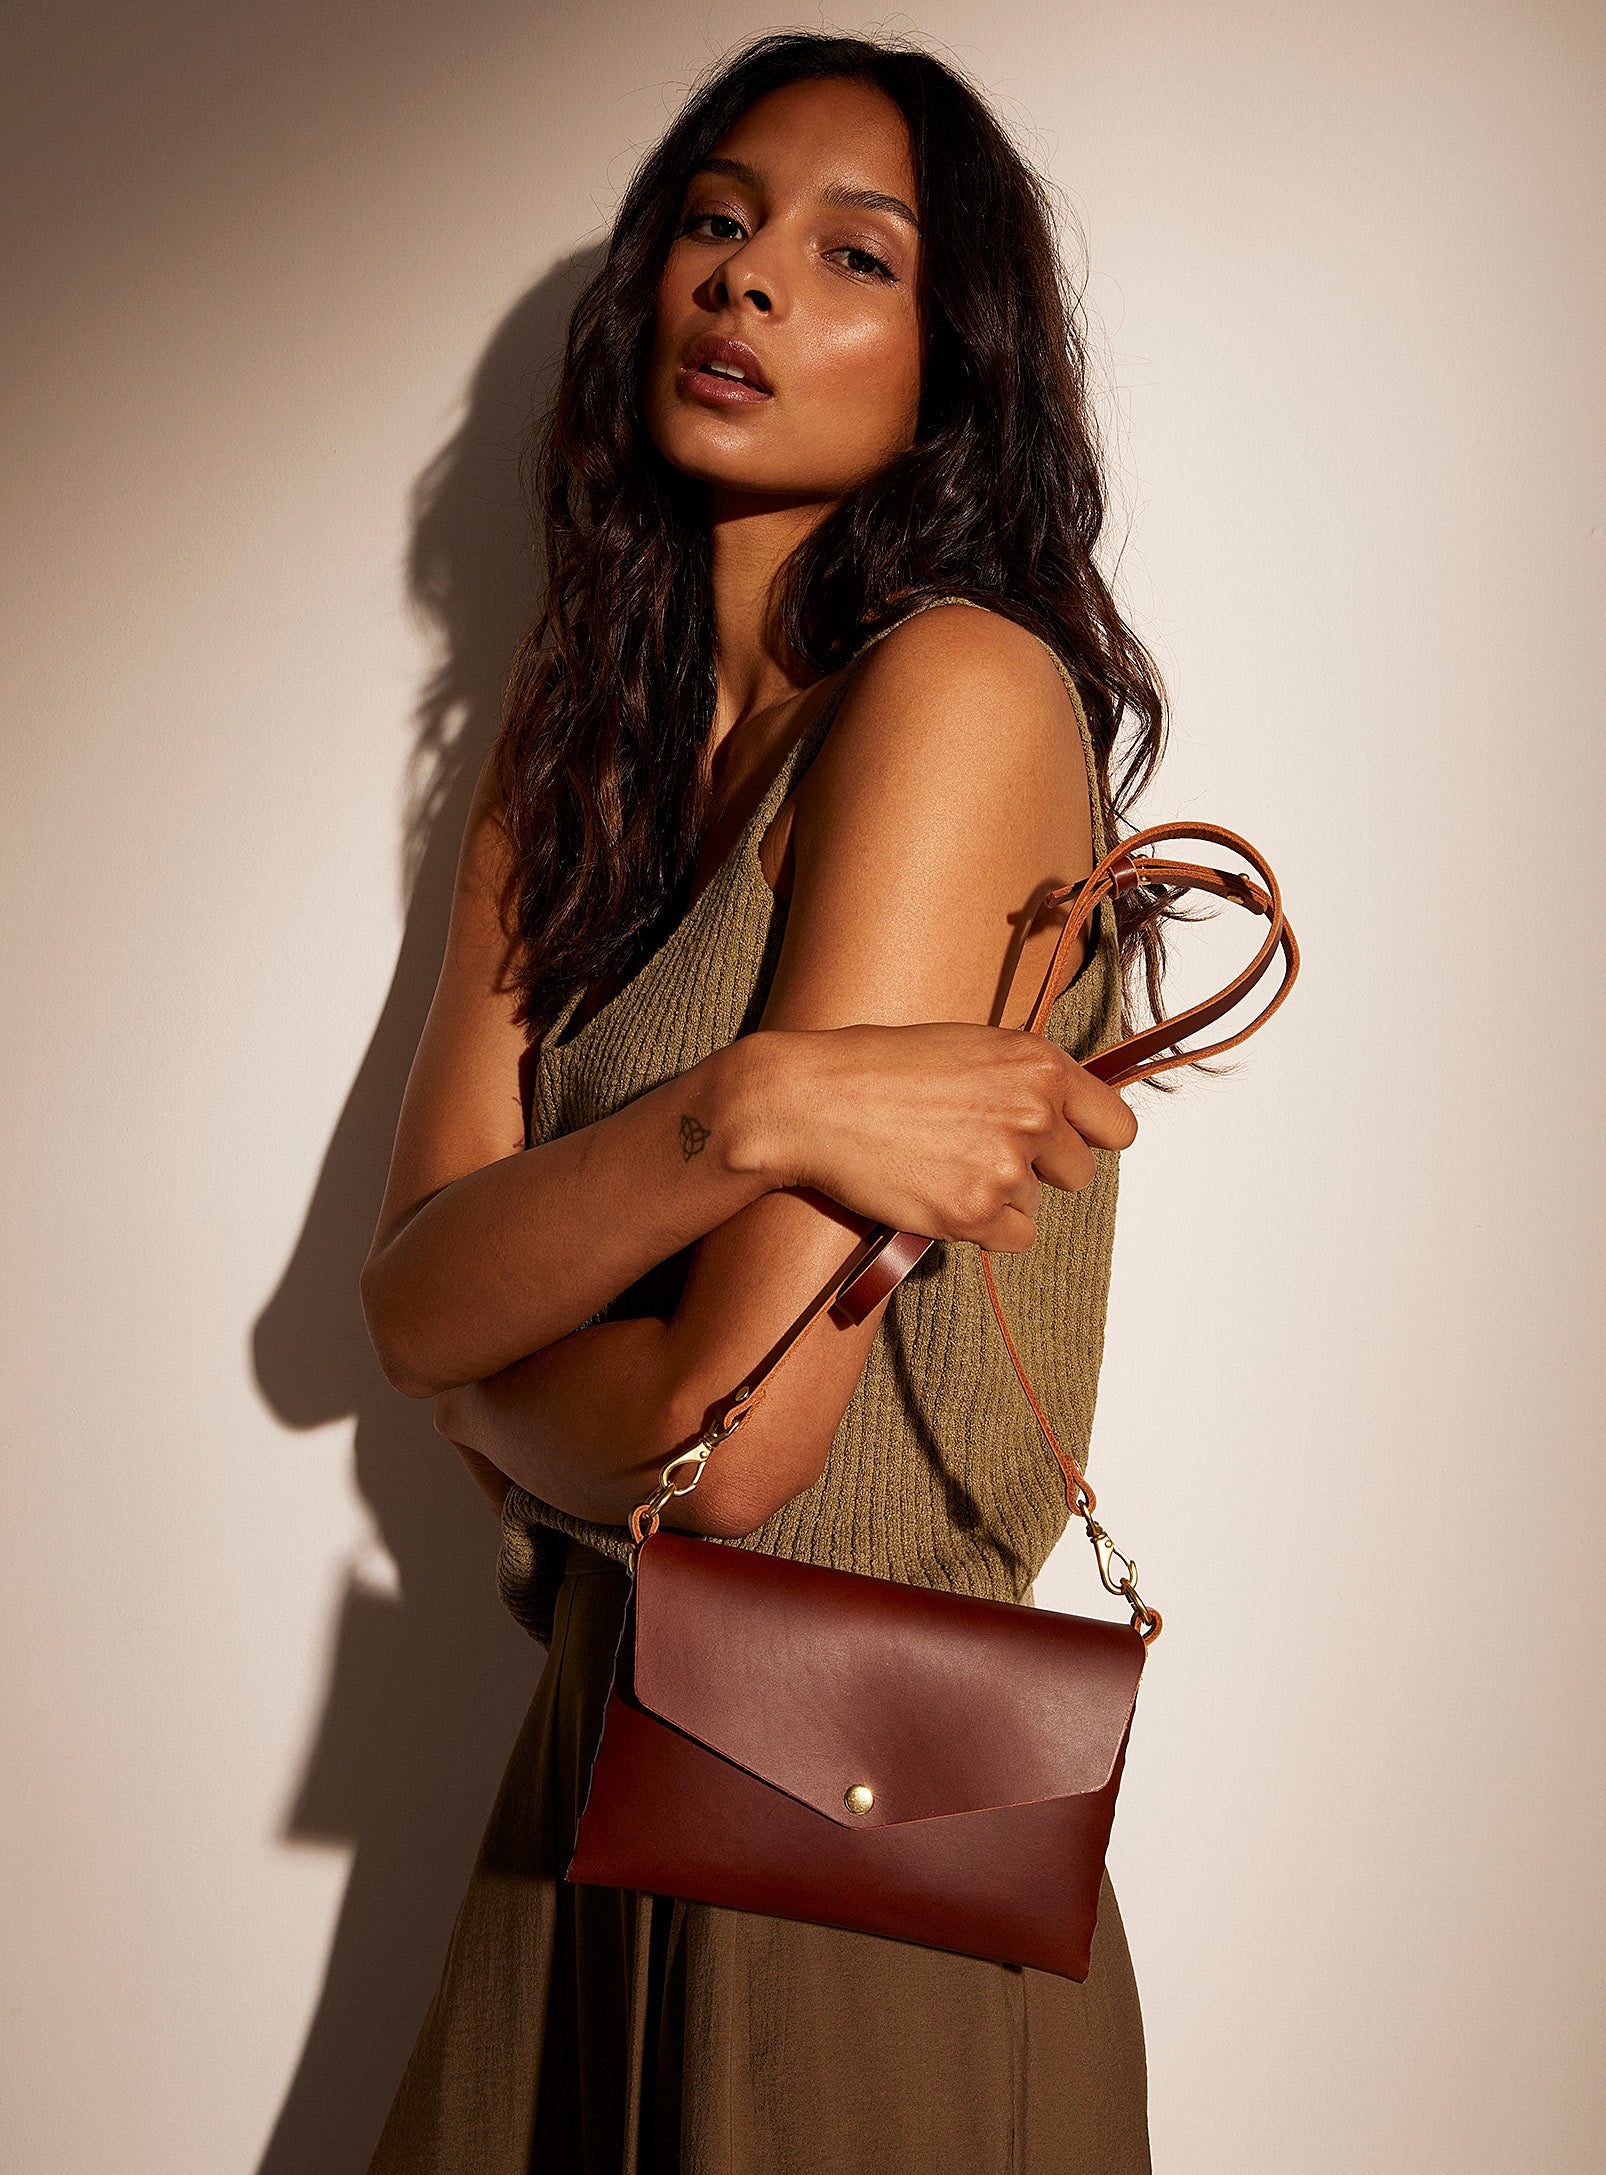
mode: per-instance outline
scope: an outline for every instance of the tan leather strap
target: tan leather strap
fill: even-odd
[[[1100,903],[1141,886],[1164,890],[1202,889],[1267,918],[1267,933],[1246,967],[1216,995],[1102,1050],[1084,1062],[1084,1070],[1115,1086],[1229,1050],[1262,1025],[1284,1000],[1299,970],[1298,945],[1284,914],[1276,875],[1252,844],[1224,826],[1193,822],[1138,830],[1104,856],[1089,876],[1047,894],[1044,909],[1074,901],[1022,1032],[1042,1032],[1060,991],[1062,957],[1089,924]],[[656,1527],[663,1502],[696,1486],[711,1450],[740,1425],[762,1387],[817,1318],[831,1307],[860,1322],[907,1276],[935,1240],[880,1224],[873,1226],[782,1335],[694,1447],[665,1465],[658,1490],[632,1514],[631,1530],[638,1542]],[[999,1299],[987,1248],[980,1251],[988,1295],[1015,1372],[1045,1438],[1065,1476],[1069,1509],[1085,1521],[1106,1589],[1127,1598],[1146,1644],[1158,1636],[1162,1619],[1136,1592],[1136,1566],[1120,1553],[1091,1514],[1097,1501],[1081,1469],[1059,1442],[1026,1373]],[[1246,1026],[1214,1043],[1181,1049],[1182,1037],[1213,1025],[1254,989],[1279,955],[1284,969],[1273,996]],[[1139,848],[1177,839],[1206,839],[1228,846],[1259,872],[1260,884],[1235,871],[1139,852]],[[688,1465],[691,1477],[677,1486],[670,1476]]]

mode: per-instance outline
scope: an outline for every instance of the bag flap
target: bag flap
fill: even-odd
[[[1088,1619],[819,1567],[660,1528],[638,1551],[633,1598],[633,1697],[651,1714],[843,1826],[874,1827],[1097,1791],[1107,1783],[1129,1726],[1146,1649],[1133,1625]]]

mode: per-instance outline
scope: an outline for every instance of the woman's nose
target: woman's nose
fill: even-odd
[[[761,312],[766,313],[772,309],[772,301],[764,286],[754,278],[738,276],[730,282],[722,275],[715,280],[714,297],[720,304],[730,304],[733,293],[743,301],[749,302]]]
[[[787,289],[772,249],[754,257],[755,238],[746,241],[715,269],[710,282],[711,297],[717,307],[749,305],[766,318],[785,316],[787,304]]]

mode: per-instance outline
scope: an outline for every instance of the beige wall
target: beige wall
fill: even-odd
[[[477,1835],[541,1657],[491,1597],[494,1528],[480,1497],[371,1360],[354,1297],[400,1088],[436,962],[465,761],[483,746],[523,602],[509,464],[523,396],[557,340],[575,267],[692,70],[767,19],[744,8],[292,5],[270,10],[35,10],[8,98],[5,465],[6,1337],[4,2162],[11,2175],[294,2175],[360,2169],[432,1983]],[[1148,2019],[1156,2167],[1166,2175],[1580,2175],[1603,2164],[1599,1323],[1602,442],[1602,17],[1586,5],[1128,6],[933,5],[882,21],[947,44],[1029,132],[1087,228],[1129,607],[1171,682],[1174,747],[1145,815],[1224,819],[1272,853],[1308,958],[1302,986],[1232,1077],[1153,1104],[1129,1158],[1094,1472],[1107,1518],[1168,1617],[1142,1695],[1112,1855]],[[1084,1545],[1068,1540],[1039,1589],[1050,1606],[1102,1608]]]

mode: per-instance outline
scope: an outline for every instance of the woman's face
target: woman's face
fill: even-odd
[[[839,499],[913,442],[920,395],[919,237],[914,218],[916,187],[906,124],[897,106],[877,89],[843,78],[786,85],[762,98],[726,134],[688,188],[658,289],[644,400],[648,427],[663,456],[682,471],[724,491],[799,499]],[[744,369],[745,383],[724,373]]]

